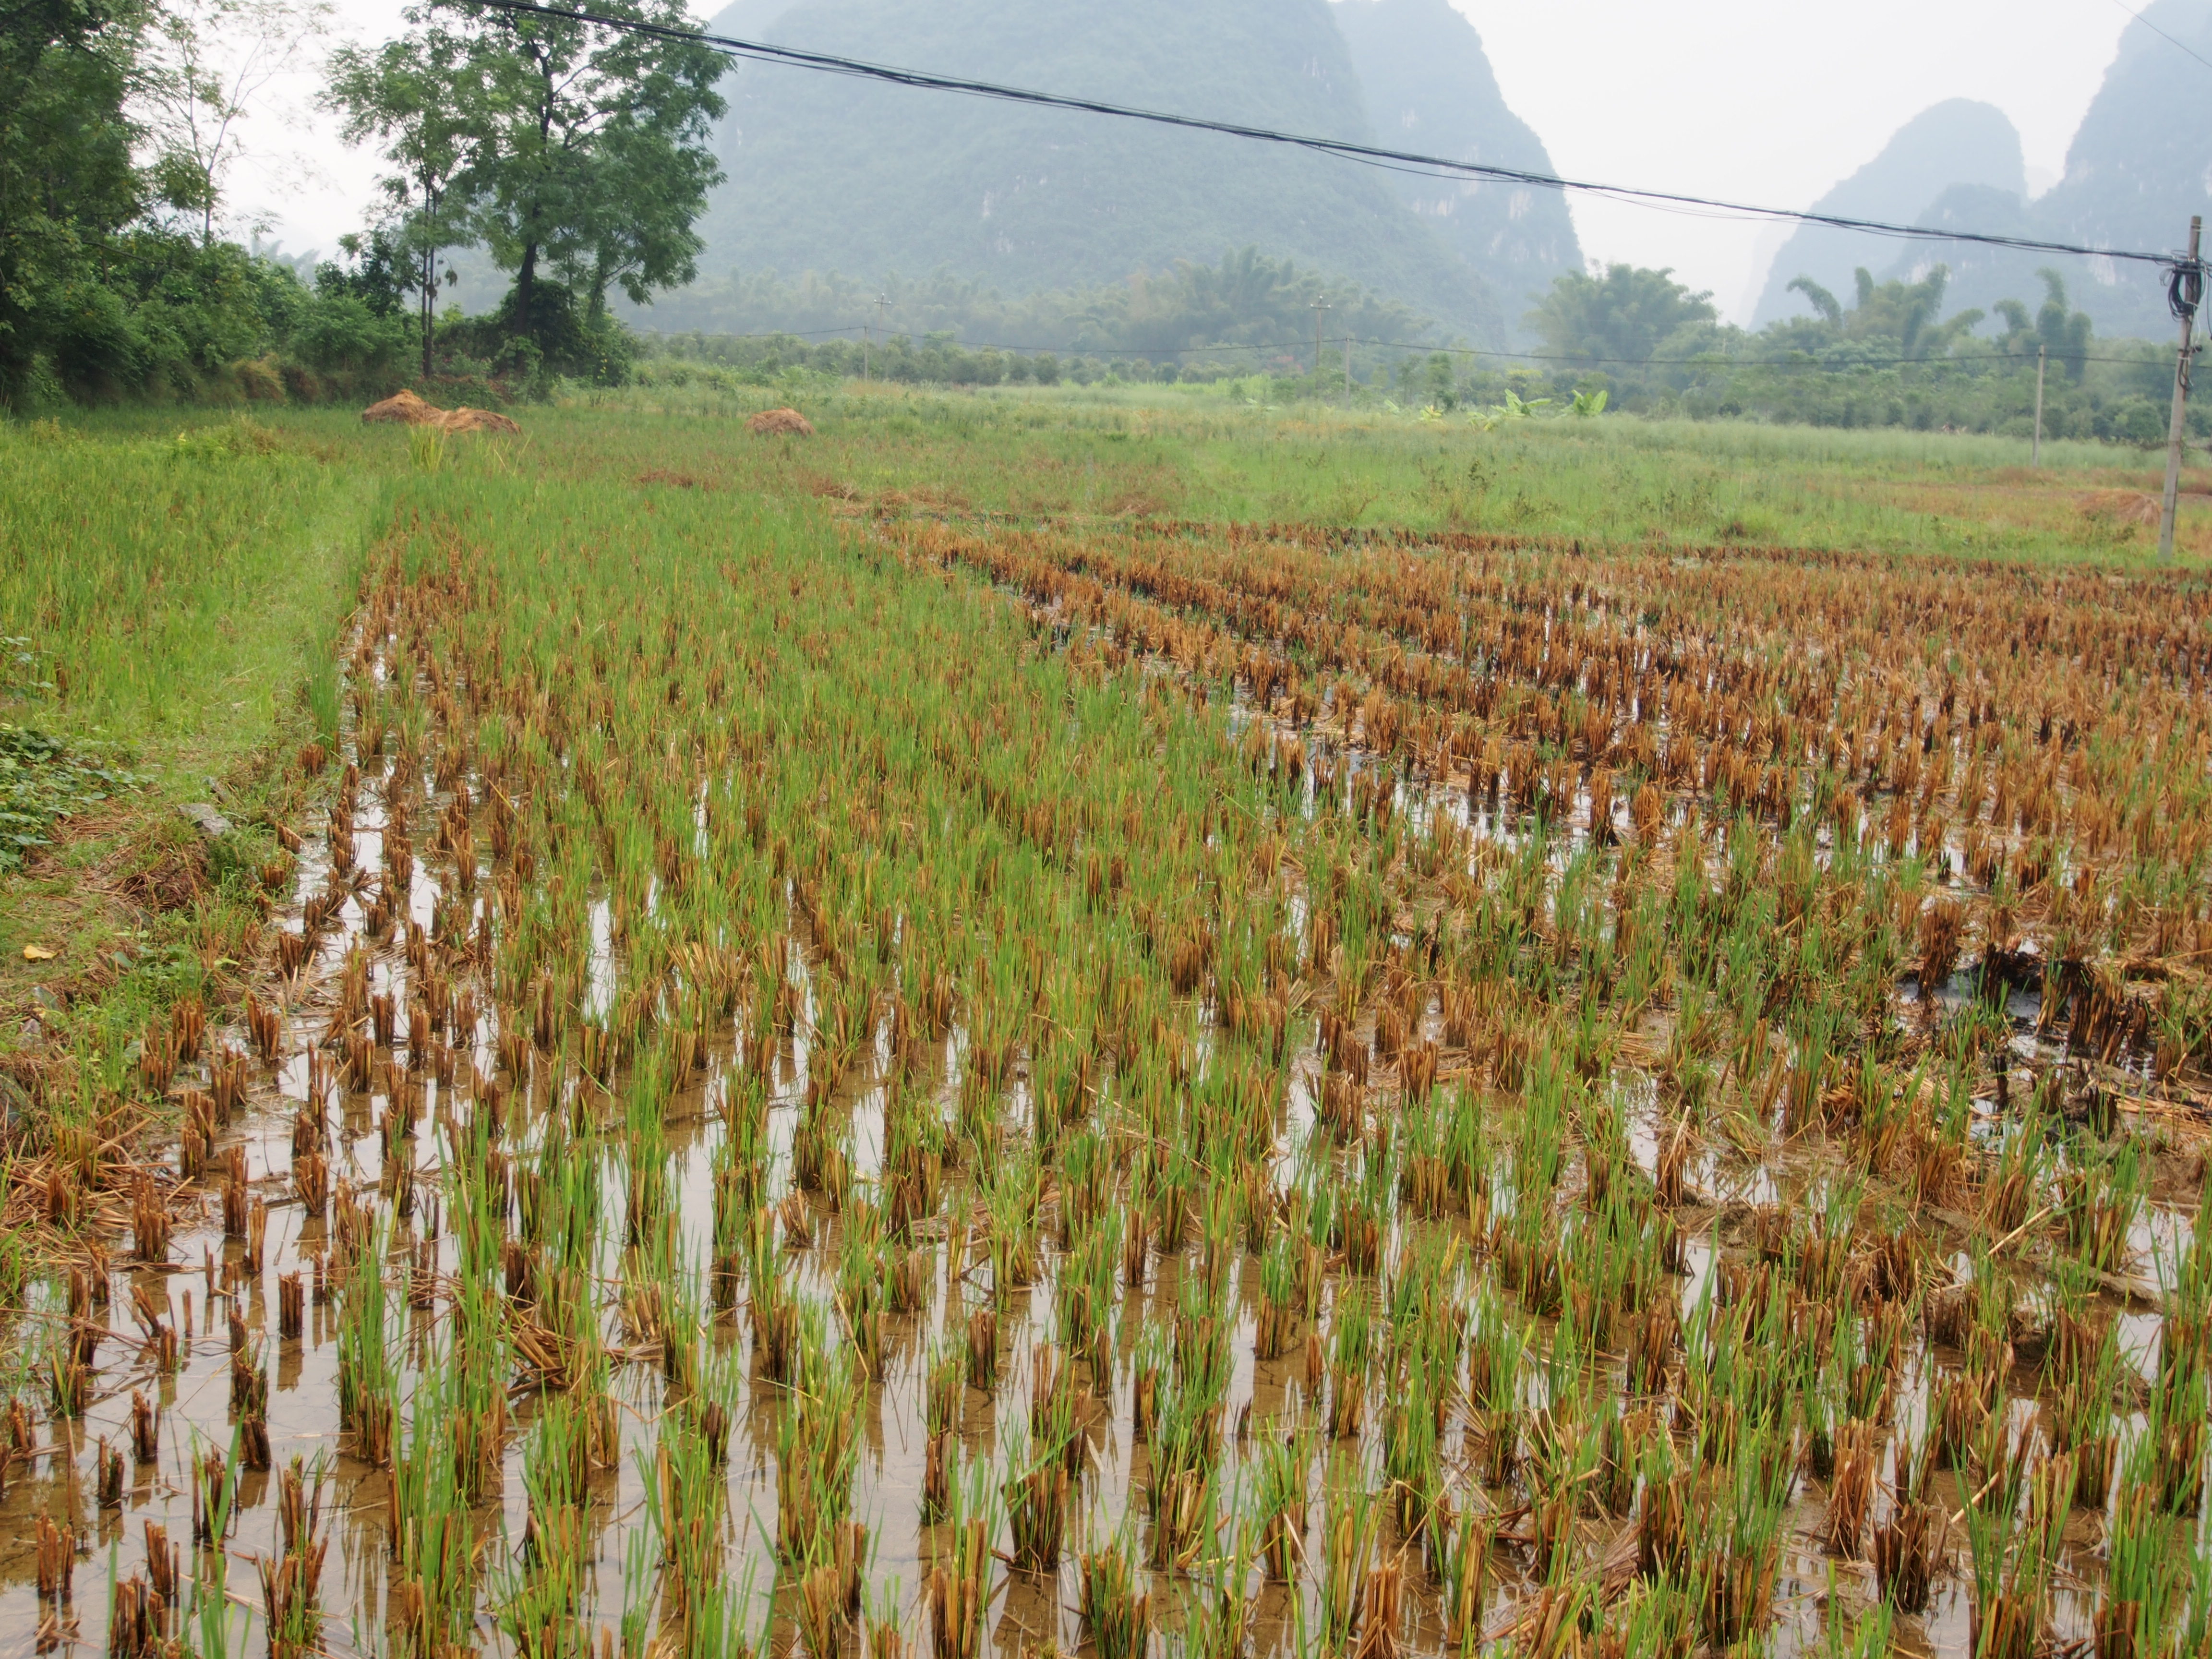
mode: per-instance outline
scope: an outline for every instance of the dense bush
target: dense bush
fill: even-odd
[[[343,382],[376,383],[404,337],[388,312],[337,283],[304,286],[291,270],[207,233],[207,179],[167,154],[142,167],[135,157],[147,135],[130,112],[134,90],[148,83],[148,10],[126,0],[22,0],[0,32],[0,407],[21,412],[75,399],[286,397],[287,368]]]
[[[408,319],[329,281],[305,286],[291,270],[226,241],[204,244],[155,229],[138,229],[110,240],[100,271],[58,285],[31,321],[30,342],[0,387],[0,398],[22,414],[64,401],[259,401],[381,395],[398,386],[414,340]]]
[[[30,416],[64,404],[125,400],[213,403],[371,401],[409,385],[434,402],[495,406],[544,395],[562,379],[618,385],[629,377],[637,349],[634,336],[609,314],[586,321],[562,288],[539,285],[540,340],[516,331],[502,311],[472,319],[451,312],[437,325],[432,375],[422,376],[417,326],[398,296],[362,280],[357,260],[324,264],[307,283],[290,267],[222,240],[210,244],[144,228],[112,239],[102,273],[61,287],[38,320],[35,343],[0,381],[0,410]]]
[[[451,313],[440,323],[436,337],[437,353],[457,368],[464,364],[514,395],[543,396],[556,380],[565,379],[611,386],[626,381],[639,349],[635,339],[619,320],[603,310],[594,314],[578,304],[568,288],[542,279],[534,285],[528,328],[516,314],[514,292],[492,313],[472,318]]]

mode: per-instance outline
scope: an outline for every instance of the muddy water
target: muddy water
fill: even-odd
[[[322,1644],[330,1651],[380,1651],[391,1548],[388,1474],[356,1459],[337,1422],[337,1304],[312,1292],[301,1335],[279,1337],[276,1281],[295,1272],[312,1280],[330,1230],[293,1197],[289,1173],[295,1118],[310,1106],[307,1049],[325,1027],[337,965],[358,945],[371,949],[370,993],[410,1001],[404,920],[380,946],[368,940],[362,899],[349,900],[289,998],[285,1059],[256,1069],[249,1108],[208,1163],[242,1147],[252,1191],[270,1206],[262,1269],[248,1271],[243,1243],[224,1238],[215,1185],[198,1189],[198,1221],[179,1225],[166,1267],[116,1264],[90,1320],[104,1330],[94,1401],[79,1420],[44,1422],[0,1509],[0,1655],[105,1649],[112,1586],[144,1571],[151,1524],[183,1548],[186,1578],[210,1577],[212,1555],[194,1548],[193,1466],[233,1445],[230,1324],[234,1313],[267,1361],[272,1472],[238,1474],[226,1559],[228,1647],[244,1654],[266,1645],[256,1565],[277,1553],[276,1472],[301,1459],[325,1519]],[[924,1455],[923,1377],[927,1333],[958,1325],[972,1299],[948,1273],[940,1221],[926,1310],[887,1322],[881,1373],[868,1391],[854,1506],[872,1535],[872,1600],[898,1612],[913,1640],[925,1635],[916,1604],[937,1530],[916,1523]],[[643,1524],[647,1468],[664,1401],[659,1370],[647,1359],[617,1369],[622,1459],[595,1481],[584,1620],[613,1632],[633,1608],[624,1596],[625,1536]],[[759,1592],[754,1625],[768,1620],[775,1583],[775,1421],[782,1390],[756,1380],[735,1430],[726,1492],[729,1576]],[[696,1270],[710,1254],[714,1152],[738,1038],[727,1031],[666,1116],[670,1182],[684,1258]],[[438,1230],[438,1180],[447,1149],[440,1119],[468,1120],[469,1090],[423,1074],[411,1164],[418,1193],[411,1218],[394,1221],[386,1278],[396,1290],[427,1241],[442,1277],[459,1271],[455,1242]],[[1125,1379],[1108,1399],[1085,1401],[1088,1503],[1073,1516],[1068,1554],[1117,1528],[1144,1459],[1127,1435],[1130,1386]],[[1001,1316],[1001,1382],[995,1397],[968,1390],[961,1436],[969,1455],[989,1458],[1001,1439],[1000,1422],[1027,1415],[1030,1348],[1054,1329],[1048,1288],[1015,1291]],[[1009,1574],[992,1621],[996,1645],[1008,1653],[1077,1641],[1072,1566],[1055,1580]],[[374,1201],[383,1184],[382,1091],[325,1098],[335,1184]],[[784,1170],[808,1077],[811,975],[797,951],[791,969],[803,995],[799,1027],[772,1059],[765,1146]],[[526,1397],[515,1408],[496,1499],[477,1519],[495,1559],[522,1537],[526,1512],[521,1460],[533,1413]],[[1231,1403],[1262,1427],[1285,1407],[1290,1361],[1253,1362],[1248,1322]],[[38,1516],[70,1527],[79,1543],[68,1601],[47,1602],[33,1589]],[[795,1253],[795,1289],[825,1302],[834,1294],[835,1216],[817,1212],[812,1246]],[[851,1099],[855,1175],[865,1180],[880,1168],[882,1093],[865,1085]],[[1170,1257],[1128,1297],[1125,1332],[1172,1318],[1179,1275]],[[160,1375],[128,1310],[140,1286],[180,1335],[179,1367]],[[382,872],[378,769],[363,775],[352,862],[371,881]],[[495,1068],[497,1030],[487,1015],[458,1048],[456,1077]],[[159,1455],[145,1463],[131,1456],[133,1392],[144,1393],[159,1414]],[[21,1332],[27,1358],[66,1320],[66,1306],[50,1290]],[[426,860],[416,862],[404,915],[427,927],[441,893]],[[112,1445],[130,1461],[119,1504],[99,1502],[99,1455]],[[441,1305],[406,1315],[400,1352],[418,1356],[445,1313]],[[526,1162],[545,1115],[511,1103],[510,1150]],[[749,1369],[748,1336],[728,1314],[709,1321],[713,1344]],[[626,1194],[621,1159],[601,1159],[602,1214],[619,1216]],[[604,904],[594,906],[594,982],[611,984],[612,954]],[[518,1092],[539,1103],[590,1085],[539,1074]],[[322,890],[331,873],[326,853],[303,857],[296,899]],[[503,1647],[487,1597],[476,1634],[487,1649]],[[1280,1634],[1293,1628],[1278,1590],[1261,1602]],[[601,1279],[617,1277],[620,1240],[601,1239]],[[956,1031],[939,1082],[949,1097],[963,1044]],[[171,1626],[202,1641],[206,1626],[178,1608]],[[179,1071],[179,1088],[209,1086],[204,1063]],[[208,1042],[246,1047],[246,1032],[226,1029]],[[776,1620],[778,1646],[792,1636],[787,1616]]]

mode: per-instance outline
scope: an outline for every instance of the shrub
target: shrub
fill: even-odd
[[[231,376],[248,402],[283,403],[287,398],[287,389],[279,367],[273,356],[241,359],[231,365]]]

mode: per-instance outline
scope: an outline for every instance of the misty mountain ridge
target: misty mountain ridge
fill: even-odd
[[[2022,222],[2038,239],[2150,252],[2179,251],[2185,246],[2190,216],[2212,214],[2212,113],[2207,113],[2208,70],[2189,51],[2212,58],[2212,0],[2155,0],[2123,32],[2118,52],[2069,146],[2064,174],[2047,193],[2026,206]],[[1955,244],[1923,250],[1918,262],[1942,261],[1953,266],[1952,302],[1985,308],[1998,299],[2040,293],[2034,269],[2047,264],[2061,271],[2075,304],[2089,313],[2100,334],[2164,337],[2174,327],[2165,301],[2165,271],[2159,267],[2094,257],[2038,255],[1968,249]]]
[[[1334,17],[1350,50],[1370,124],[1383,146],[1535,173],[1553,173],[1552,161],[1534,131],[1507,106],[1475,28],[1448,0],[1337,0]],[[1500,180],[1391,174],[1397,194],[1498,292],[1510,317],[1516,318],[1560,271],[1582,270],[1583,260],[1564,192]]]
[[[744,64],[725,83],[733,107],[718,137],[727,181],[705,217],[698,288],[664,297],[641,319],[655,327],[732,326],[730,306],[812,272],[871,283],[894,274],[981,284],[1015,298],[1079,293],[1249,248],[1406,306],[1487,343],[1512,337],[1534,295],[1583,258],[1562,194],[1491,181],[1398,174],[1238,140],[871,85],[787,68]],[[710,25],[719,32],[1159,108],[1196,112],[1538,172],[1552,170],[1541,139],[1504,101],[1475,28],[1446,0],[1222,0],[1200,9],[1143,0],[1106,9],[1036,0],[735,0]],[[2053,187],[2030,202],[2019,136],[2002,110],[1967,98],[1942,100],[1900,126],[1870,160],[1814,204],[1826,214],[2152,250],[2180,246],[2189,214],[2212,201],[2212,120],[2198,117],[2203,67],[2141,21],[2130,24]],[[1771,261],[1752,320],[1754,327],[1811,309],[1788,285],[1802,274],[1834,293],[1850,292],[1856,267],[1914,282],[1941,263],[1951,270],[1946,311],[2041,297],[2040,267],[2054,265],[2102,334],[2165,334],[2161,273],[2112,259],[2043,255],[1802,225]],[[2153,0],[2147,21],[2212,57],[2212,0]]]
[[[1533,293],[1582,260],[1565,204],[1553,193],[1411,179],[1251,141],[883,86],[781,66],[743,64],[723,83],[732,108],[717,137],[726,179],[701,223],[700,294],[754,276],[945,275],[1018,295],[1086,289],[1252,247],[1413,307],[1454,331],[1495,343],[1512,331]],[[1442,0],[1220,0],[1201,7],[1141,0],[1105,8],[1054,0],[738,0],[709,23],[710,30],[886,63],[1304,132],[1395,144],[1542,171],[1550,164],[1536,135],[1506,107],[1474,27]],[[662,330],[700,326],[701,298],[681,292],[664,296],[641,319]]]

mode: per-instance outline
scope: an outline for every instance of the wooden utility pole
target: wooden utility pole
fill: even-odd
[[[1324,295],[1316,298],[1311,306],[1316,319],[1316,344],[1315,374],[1316,381],[1322,370],[1322,331],[1324,314],[1331,308]]]
[[[2031,468],[2039,469],[2044,410],[2046,347],[2039,345],[2039,354],[2033,435],[2032,444]]]
[[[2198,264],[2203,221],[2201,216],[2192,216],[2186,264],[2175,270],[2169,293],[2172,309],[2179,316],[2180,328],[2160,530],[2159,558],[2162,564],[2172,562],[2178,493],[2190,374],[2193,325],[2196,308],[2202,297],[2203,276]]]

